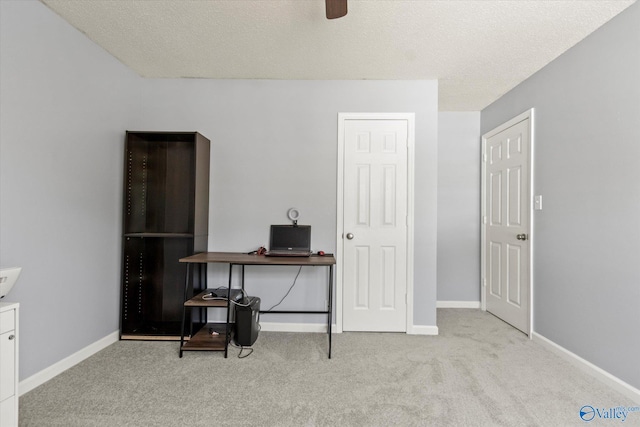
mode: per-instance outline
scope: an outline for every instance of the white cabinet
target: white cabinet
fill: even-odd
[[[19,304],[15,303],[0,303],[0,427],[18,427],[18,322]]]

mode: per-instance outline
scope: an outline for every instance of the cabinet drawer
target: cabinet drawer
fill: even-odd
[[[17,396],[11,396],[11,397],[1,402],[0,403],[0,426],[17,426],[18,424],[17,407],[16,402]]]
[[[15,310],[10,310],[0,313],[0,334],[10,331],[15,329]]]
[[[0,402],[16,394],[16,373],[15,368],[16,356],[15,352],[16,348],[15,343],[15,339],[11,340],[8,338],[13,335],[13,332],[8,332],[0,335]]]

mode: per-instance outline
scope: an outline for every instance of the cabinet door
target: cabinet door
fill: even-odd
[[[15,339],[13,337],[15,333],[13,330],[0,335],[0,402],[14,395],[15,379]]]
[[[17,425],[16,402],[15,403],[16,396],[12,396],[12,397],[0,402],[0,427],[8,427]]]

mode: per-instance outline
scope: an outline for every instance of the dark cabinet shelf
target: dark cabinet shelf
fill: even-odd
[[[186,267],[177,261],[183,257],[207,250],[208,240],[209,177],[210,143],[208,139],[196,132],[126,132],[125,147],[123,206],[123,239],[121,321],[121,339],[179,339],[181,334],[181,320]],[[192,282],[196,288],[200,286],[201,278],[194,276]]]

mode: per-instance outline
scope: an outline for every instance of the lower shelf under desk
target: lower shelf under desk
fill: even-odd
[[[180,357],[184,351],[225,351],[225,358],[227,347],[227,323],[205,323],[200,329],[190,337],[181,338]],[[184,302],[183,309],[183,321],[187,321],[186,317],[189,317],[189,322],[193,321],[190,312],[191,309],[206,309],[214,307],[232,309],[229,305],[227,298],[228,289],[222,288],[218,289],[208,289],[202,290],[196,295]],[[231,289],[231,295],[232,299],[238,298],[242,291],[238,289]],[[219,296],[212,299],[204,299],[212,292]],[[233,329],[233,324],[231,321],[228,326],[231,334]],[[211,334],[210,330],[217,332],[217,334]],[[206,313],[204,322],[206,322]]]
[[[227,289],[208,289],[201,291],[190,299],[184,302],[184,307],[188,307],[192,308],[197,307],[227,307],[227,297],[226,299]],[[240,296],[242,291],[238,289],[231,289],[232,300],[236,299]],[[213,292],[221,296],[211,299],[205,299],[205,296]]]
[[[187,341],[182,346],[181,351],[225,351],[226,324],[217,324],[207,323]],[[217,335],[212,335],[209,330],[212,330],[218,333]]]

